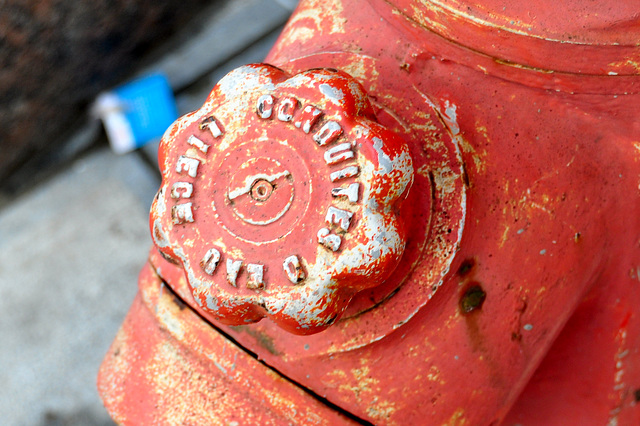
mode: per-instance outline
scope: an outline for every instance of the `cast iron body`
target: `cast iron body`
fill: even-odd
[[[239,68],[220,82],[200,110],[179,120],[163,138],[160,160],[164,183],[152,209],[151,228],[156,244],[140,277],[140,292],[102,367],[98,384],[105,404],[116,420],[125,424],[179,423],[200,424],[346,424],[360,421],[381,424],[640,425],[640,141],[640,59],[638,13],[630,4],[538,1],[331,1],[302,1],[264,64]]]

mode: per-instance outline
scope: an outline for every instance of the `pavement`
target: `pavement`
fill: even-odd
[[[148,227],[149,207],[161,181],[155,166],[157,143],[121,157],[111,152],[98,125],[89,119],[61,151],[66,153],[55,160],[55,172],[48,170],[31,189],[0,201],[0,356],[0,424],[7,425],[113,425],[99,398],[95,384],[98,368],[126,313],[137,289],[137,276],[146,259],[151,243]],[[179,113],[184,113],[199,107],[216,81],[235,66],[263,60],[296,2],[284,0],[241,0],[214,6],[203,12],[198,24],[186,29],[146,69],[166,72],[176,94]],[[202,45],[214,46],[203,59]],[[192,66],[175,66],[186,62]]]

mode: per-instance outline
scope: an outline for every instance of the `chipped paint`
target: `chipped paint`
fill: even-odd
[[[361,86],[344,73],[325,70],[314,70],[292,76],[267,65],[252,65],[233,70],[216,86],[206,103],[194,116],[215,117],[171,132],[161,143],[162,158],[178,158],[178,166],[166,159],[162,186],[152,209],[151,221],[157,246],[165,255],[182,263],[198,306],[219,321],[238,325],[268,317],[291,331],[302,334],[316,333],[336,321],[355,293],[383,282],[396,267],[404,250],[406,237],[393,207],[404,198],[413,181],[413,166],[408,149],[402,140],[371,120],[371,107]],[[303,277],[294,288],[281,265],[294,253],[299,259]],[[357,185],[358,191],[351,201],[345,202],[331,195],[345,183]],[[318,242],[303,243],[306,226],[318,229]],[[261,145],[285,139],[279,150],[263,151]],[[188,184],[195,188],[187,192],[177,192],[170,189]],[[217,123],[216,132],[209,136],[206,130],[212,120]],[[237,266],[221,279],[226,264]],[[198,140],[197,149],[184,147],[194,140]],[[246,138],[248,132],[261,134],[261,138]],[[210,242],[220,239],[224,243],[213,247]],[[196,226],[202,222],[209,224],[205,230]],[[246,227],[237,218],[259,229]],[[290,155],[297,156],[296,164],[291,162]],[[268,126],[274,119],[278,126]],[[311,216],[314,208],[319,214]]]
[[[324,425],[351,424],[350,420],[331,409],[285,378],[268,368],[219,334],[191,310],[180,306],[170,291],[160,292],[163,284],[148,264],[140,275],[141,291],[100,369],[98,386],[105,405],[118,424],[134,425],[147,424],[282,424],[300,423]],[[172,324],[180,324],[178,334]],[[160,314],[156,315],[153,307],[157,307]]]
[[[503,11],[464,1],[431,2],[371,0],[343,7],[341,1],[302,1],[268,60],[288,72],[268,68],[241,71],[256,82],[231,81],[224,90],[216,89],[203,108],[173,125],[164,139],[177,139],[193,130],[207,130],[201,140],[212,148],[203,150],[195,144],[160,158],[161,167],[174,175],[176,154],[198,160],[196,179],[183,172],[175,192],[168,186],[155,209],[168,216],[176,203],[191,202],[192,222],[152,225],[156,242],[165,246],[164,258],[153,252],[149,263],[195,312],[265,362],[252,370],[237,353],[231,361],[232,346],[206,340],[218,332],[203,333],[180,347],[185,357],[204,349],[207,359],[187,361],[194,372],[202,365],[225,395],[207,408],[223,419],[236,409],[224,399],[243,394],[236,386],[246,384],[260,389],[248,408],[240,401],[243,422],[263,424],[259,412],[276,408],[284,417],[273,423],[306,423],[313,410],[290,406],[269,384],[279,376],[268,365],[333,405],[373,424],[498,424],[544,424],[569,417],[618,424],[637,424],[639,341],[637,268],[638,200],[637,74],[635,36],[624,18],[617,27],[599,17],[579,39],[567,39],[583,22],[555,12],[574,2],[553,5],[554,16],[535,13],[546,1],[525,5],[531,19],[514,9],[524,2],[507,2]],[[277,231],[245,232],[224,216],[253,194],[217,198],[213,189],[196,181],[204,170],[217,170],[216,178],[228,182],[245,159],[260,152],[280,152],[295,183],[302,169],[294,168],[312,159],[313,166],[302,171],[307,185],[295,186],[288,216],[297,217]],[[205,252],[214,248],[221,254],[216,277],[196,276]],[[246,89],[273,96],[275,110],[260,116]],[[155,303],[166,335],[190,339],[185,324],[172,323]],[[462,300],[471,288],[482,288],[484,302],[466,313]],[[191,235],[188,228],[204,219],[210,223],[226,221],[219,235],[211,236],[203,228]],[[331,132],[313,139],[314,132],[326,121],[338,122],[343,133],[334,140]],[[259,251],[293,235],[297,241],[272,251],[276,259],[268,264]],[[386,141],[384,129],[393,130],[405,140],[407,150],[394,151]],[[339,68],[357,78],[334,81],[336,74],[302,72],[319,67]],[[180,402],[149,398],[173,413],[186,413]],[[324,114],[290,122],[309,103]],[[300,282],[288,275],[285,259],[299,259]],[[249,209],[229,217],[267,223],[273,216],[253,218]],[[209,194],[214,201],[195,203],[189,188]],[[300,337],[282,330],[306,331],[333,324],[320,333]],[[253,193],[255,202],[273,201],[268,191]],[[204,378],[173,369],[170,373],[198,381]],[[201,389],[178,388],[194,401]],[[278,285],[294,291],[269,299]],[[232,143],[242,139],[258,144],[261,150]],[[223,160],[209,154],[213,147],[228,152]],[[226,261],[239,266],[231,281]],[[199,127],[214,122],[221,134]],[[395,168],[415,169],[414,173],[388,173]],[[225,168],[224,162],[245,155],[240,162]],[[179,250],[167,249],[176,239],[184,242]],[[320,203],[310,203],[313,194],[324,194]],[[245,251],[234,239],[257,247]],[[279,320],[250,323],[266,315]],[[262,271],[263,287],[256,286],[258,269]],[[610,17],[627,6],[617,2]],[[167,260],[186,264],[189,273]],[[248,324],[227,327],[222,321]],[[625,327],[624,343],[616,332]],[[564,23],[576,26],[558,33]],[[276,195],[290,179],[285,175]],[[191,259],[188,251],[203,250]],[[589,45],[587,36],[600,40]]]

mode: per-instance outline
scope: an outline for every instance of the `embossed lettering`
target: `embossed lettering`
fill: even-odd
[[[322,115],[322,111],[316,108],[311,105],[306,105],[299,117],[298,116],[299,120],[295,121],[294,124],[297,128],[302,128],[304,133],[309,133],[313,126]]]
[[[350,225],[353,213],[348,211],[342,210],[332,206],[331,205],[328,209],[326,217],[326,221],[331,224],[339,225],[342,230],[347,231]]]
[[[194,222],[192,210],[192,203],[184,203],[182,204],[178,204],[172,207],[172,210],[171,210],[173,222],[175,224],[183,224],[187,222]]]
[[[176,182],[172,185],[170,197],[175,199],[180,198],[190,198],[193,192],[193,185],[188,182]]]
[[[330,191],[333,197],[347,197],[351,203],[356,203],[359,198],[359,191],[360,183],[352,183],[346,188],[334,188]]]
[[[328,248],[335,252],[338,250],[341,244],[341,237],[335,234],[331,234],[331,231],[327,228],[321,228],[317,234],[318,242]]]
[[[193,146],[200,150],[202,153],[206,154],[208,150],[209,146],[209,145],[206,144],[201,140],[192,134],[188,139],[187,142],[188,144]]]
[[[247,284],[247,288],[252,289],[261,289],[264,287],[263,278],[263,265],[259,264],[247,264],[247,271],[249,274],[249,278]]]
[[[288,97],[283,99],[280,103],[278,107],[277,114],[277,118],[281,121],[287,122],[292,120],[294,113],[298,103],[297,99],[292,97]]]
[[[275,98],[271,95],[263,95],[258,99],[256,107],[257,113],[259,117],[263,119],[267,119],[271,117],[273,112]]]
[[[215,271],[220,260],[221,256],[220,252],[216,248],[212,248],[207,251],[205,255],[201,261],[200,264],[203,269],[207,274],[212,275]]]
[[[227,271],[227,281],[235,287],[239,271],[242,265],[242,260],[227,259],[226,263]]]
[[[213,116],[209,116],[204,120],[203,121],[199,126],[201,130],[208,129],[210,131],[214,138],[218,138],[219,137],[224,133],[218,125],[216,120]]]
[[[300,263],[298,256],[293,255],[286,258],[283,264],[283,268],[288,278],[291,282],[295,284],[299,283],[304,280],[305,276],[304,272]]]
[[[340,126],[337,122],[333,121],[328,121],[313,135],[313,139],[318,145],[323,146],[327,145],[333,142],[342,134],[342,130]]]
[[[344,179],[358,175],[359,171],[359,170],[358,166],[348,166],[343,169],[333,172],[330,175],[330,181],[335,182],[339,180]]]
[[[326,163],[330,165],[350,159],[354,157],[354,153],[351,148],[351,144],[347,142],[335,146],[327,150],[324,154],[324,158]]]
[[[199,160],[182,155],[178,159],[176,166],[176,172],[180,173],[182,174],[185,170],[188,175],[194,178],[197,176],[197,171],[199,163]]]

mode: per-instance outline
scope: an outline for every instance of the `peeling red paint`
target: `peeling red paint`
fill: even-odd
[[[625,5],[538,0],[533,2],[429,2],[372,0],[356,2],[302,1],[267,60],[280,68],[251,66],[255,75],[234,85],[273,85],[258,114],[278,107],[285,118],[292,107],[282,107],[286,95],[310,104],[318,82],[309,87],[284,83],[311,73],[353,81],[339,90],[356,91],[350,104],[335,114],[352,121],[365,120],[370,132],[396,132],[386,154],[409,153],[414,184],[391,195],[388,219],[402,224],[404,250],[372,280],[360,279],[373,271],[354,265],[361,277],[336,275],[336,285],[346,289],[317,297],[328,313],[315,332],[328,325],[335,312],[343,315],[323,332],[304,337],[286,332],[296,326],[257,303],[232,306],[221,316],[195,303],[193,279],[153,250],[149,261],[157,274],[192,308],[274,369],[354,416],[378,424],[588,424],[630,425],[640,423],[640,251],[640,150],[639,89],[637,19]],[[165,189],[154,207],[154,218],[169,214],[171,175],[188,147],[187,137],[229,98],[221,84],[201,111],[178,122],[164,138],[178,141],[159,160],[165,172]],[[279,122],[262,120],[255,112],[235,128],[220,120],[220,129],[256,141]],[[164,254],[185,263],[173,244],[183,234],[168,235],[169,223],[153,232]],[[291,260],[281,277],[295,281],[311,273],[307,263]],[[113,363],[103,373],[102,385],[136,375]],[[360,152],[376,167],[381,167],[375,139]],[[273,183],[265,178],[254,197],[270,197]],[[239,96],[236,110],[243,114],[256,104]],[[329,153],[329,162],[346,155],[346,148]],[[259,320],[263,315],[272,319],[233,327],[225,324]],[[195,167],[182,159],[182,176]],[[185,233],[186,247],[201,236]],[[352,227],[361,223],[362,210],[357,210]],[[342,71],[304,71],[328,66]],[[277,94],[276,87],[292,87],[290,92]],[[394,176],[384,183],[392,187],[400,181]],[[301,296],[294,291],[287,296],[297,303]],[[206,243],[229,243],[210,236]],[[285,172],[272,165],[272,177]],[[240,295],[255,294],[256,288],[240,291]],[[123,399],[116,390],[107,399]],[[286,128],[305,138],[302,129]],[[150,392],[146,383],[138,392]]]
[[[291,382],[272,371],[206,323],[190,309],[186,309],[147,264],[140,276],[140,292],[101,367],[98,383],[104,403],[117,423],[131,425],[170,424],[263,424],[267,425],[294,424],[330,425],[354,423],[320,402]]]
[[[243,325],[268,317],[286,329],[301,335],[321,331],[341,316],[354,294],[383,282],[394,271],[405,248],[407,211],[401,206],[413,181],[414,170],[409,150],[402,139],[374,121],[374,111],[359,83],[342,72],[318,69],[292,75],[266,65],[249,65],[231,72],[217,84],[203,108],[178,120],[161,141],[163,184],[153,204],[150,222],[155,242],[164,255],[182,264],[187,274],[193,300],[207,317],[232,325]]]

